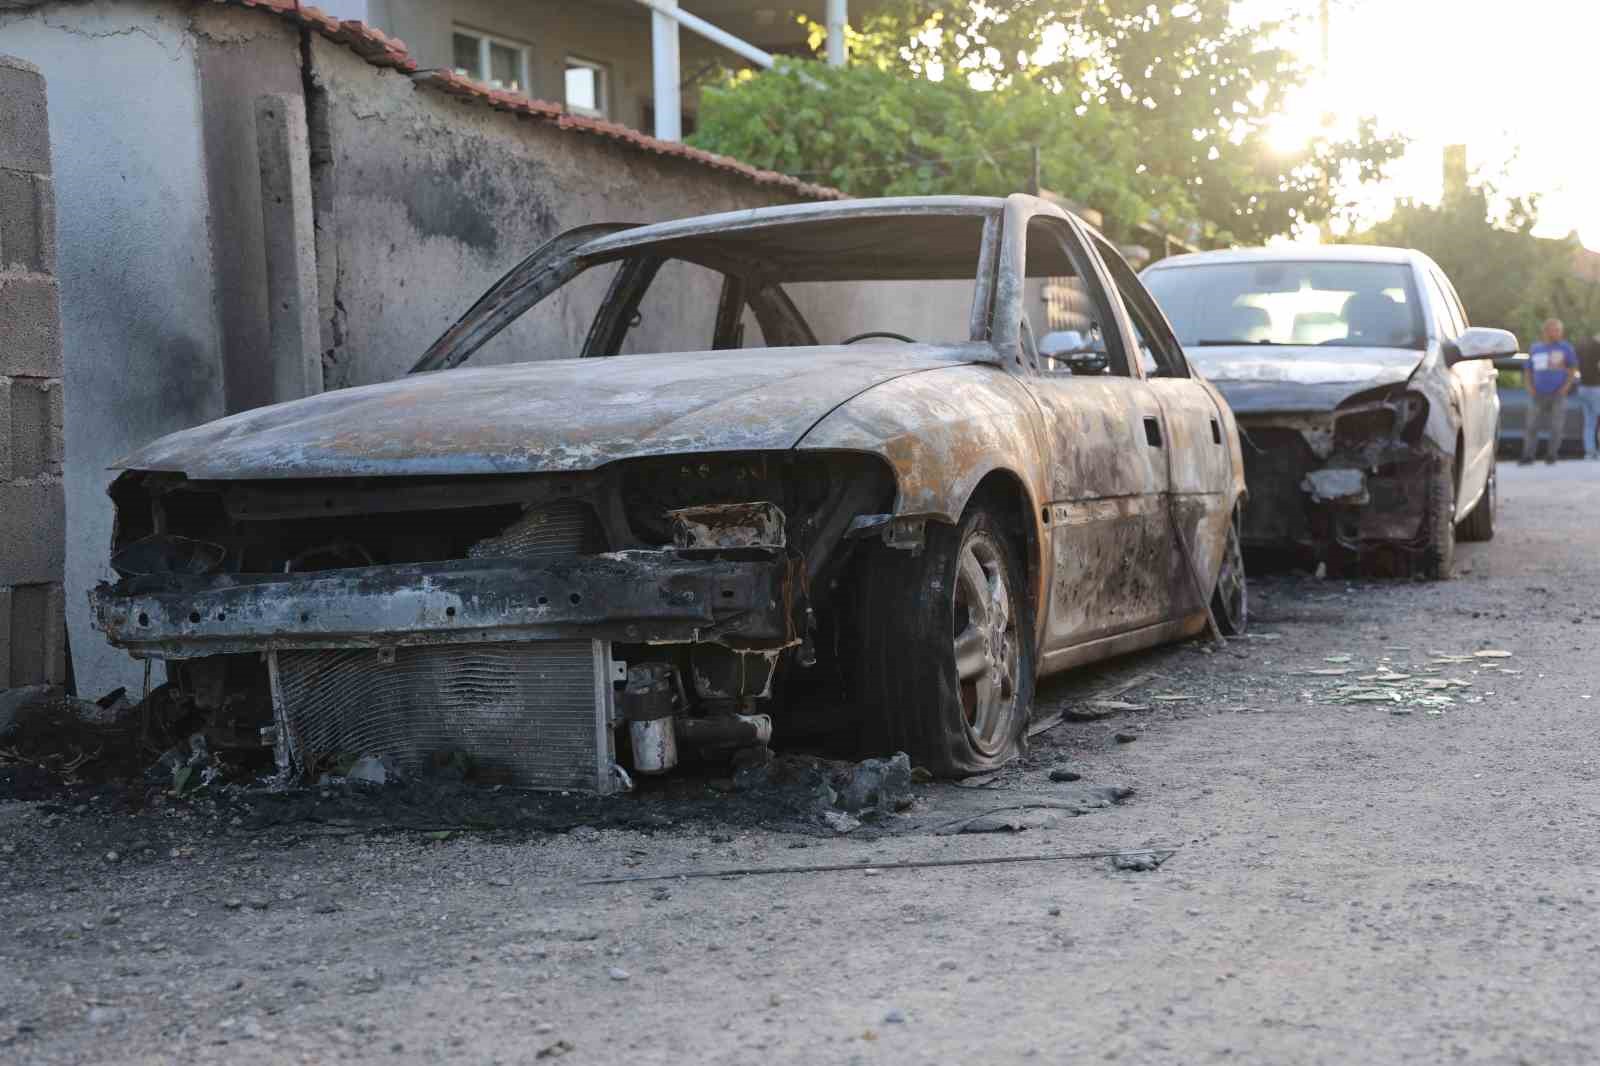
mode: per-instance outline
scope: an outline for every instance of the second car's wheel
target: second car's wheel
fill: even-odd
[[[1423,549],[1422,576],[1433,580],[1448,580],[1453,574],[1456,534],[1454,482],[1449,467],[1441,464],[1430,479],[1428,505],[1425,518],[1427,539]]]
[[[1241,507],[1236,505],[1231,518],[1222,561],[1212,599],[1212,613],[1222,634],[1226,636],[1239,636],[1244,634],[1248,625],[1248,607],[1247,582],[1242,550],[1241,524],[1242,520]]]
[[[1461,540],[1471,542],[1487,542],[1494,538],[1494,525],[1497,506],[1497,477],[1495,465],[1492,460],[1482,496],[1474,508],[1460,525],[1458,535]]]
[[[971,507],[958,527],[929,523],[922,553],[879,547],[864,561],[861,572],[860,647],[856,683],[864,708],[862,741],[879,754],[903,749],[919,765],[940,776],[960,776],[996,769],[1021,751],[1033,695],[1035,663],[1033,614],[1016,545],[996,515],[980,504]]]

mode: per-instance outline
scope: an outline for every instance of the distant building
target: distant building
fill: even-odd
[[[658,134],[656,66],[664,57],[677,63],[676,83],[681,93],[681,135],[693,133],[700,85],[718,68],[751,64],[753,60],[692,30],[702,22],[760,54],[810,54],[807,30],[798,19],[802,16],[835,28],[834,54],[842,58],[844,20],[879,5],[875,0],[819,0],[682,0],[610,0],[329,0],[320,6],[338,18],[363,22],[401,40],[422,68],[446,68],[494,87],[562,104],[575,113],[606,119]],[[685,17],[686,32],[675,32],[676,21],[664,11],[676,9]]]

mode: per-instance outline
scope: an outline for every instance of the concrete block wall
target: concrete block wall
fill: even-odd
[[[62,471],[64,440],[61,333],[56,269],[54,204],[45,79],[37,68],[23,61],[0,54],[0,688],[65,680],[64,560],[65,524]]]

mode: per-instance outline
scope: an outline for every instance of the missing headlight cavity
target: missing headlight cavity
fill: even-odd
[[[1454,518],[1441,510],[1441,490],[1453,479],[1453,457],[1426,435],[1429,404],[1425,397],[1400,387],[1356,395],[1330,411],[1276,415],[1258,414],[1239,417],[1247,482],[1251,489],[1244,513],[1244,542],[1253,548],[1293,549],[1307,559],[1343,571],[1398,577],[1423,572],[1436,564],[1437,526]]]

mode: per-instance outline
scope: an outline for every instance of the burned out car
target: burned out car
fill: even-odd
[[[1495,454],[1500,407],[1493,360],[1516,352],[1517,338],[1502,330],[1471,327],[1456,292],[1440,268],[1420,252],[1361,245],[1197,253],[1164,260],[1147,268],[1142,278],[1168,315],[1196,367],[1222,391],[1239,422],[1249,494],[1242,531],[1247,546],[1293,547],[1322,561],[1374,567],[1389,574],[1449,578],[1457,539],[1488,540],[1493,534],[1496,499]]]
[[[223,730],[263,730],[287,774],[310,772],[352,755],[388,755],[408,767],[461,759],[484,775],[523,785],[608,790],[691,755],[748,749],[819,719],[846,723],[870,752],[904,751],[936,773],[959,775],[997,766],[1023,745],[1036,675],[1199,632],[1211,605],[1224,631],[1245,625],[1245,585],[1236,528],[1244,477],[1233,419],[1213,388],[1192,375],[1166,321],[1113,247],[1074,217],[1039,199],[876,199],[769,208],[641,226],[593,225],[557,237],[508,273],[424,354],[409,376],[247,412],[161,439],[125,460],[114,483],[116,581],[93,593],[97,622],[115,645],[166,663],[170,693]],[[1067,278],[1085,297],[1083,349],[1042,352],[1044,280]],[[588,331],[571,349],[548,340],[576,318]]]

